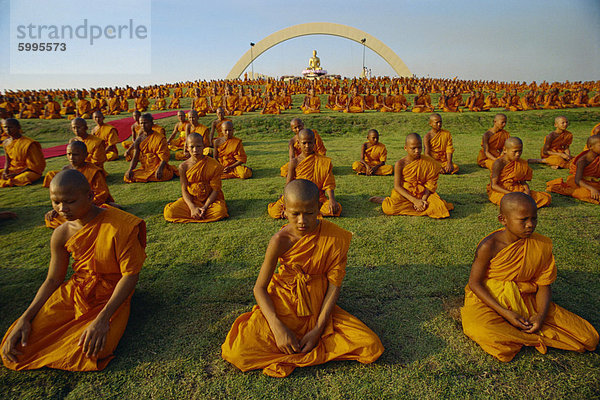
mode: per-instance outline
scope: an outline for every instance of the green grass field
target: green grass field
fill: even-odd
[[[269,239],[285,222],[269,219],[265,208],[281,194],[285,179],[279,177],[279,167],[286,162],[290,119],[301,114],[290,110],[279,116],[260,116],[257,112],[233,118],[237,136],[243,139],[250,167],[254,169],[253,179],[224,181],[223,188],[231,217],[212,224],[169,224],[162,217],[163,206],[181,196],[179,182],[124,184],[122,177],[129,165],[122,159],[106,164],[111,194],[127,211],[145,219],[148,227],[147,259],[133,299],[128,327],[109,366],[100,373],[75,373],[46,369],[19,373],[0,367],[1,398],[83,398],[87,399],[132,398],[362,399],[367,398],[600,398],[600,351],[581,354],[552,349],[545,355],[526,347],[509,363],[502,363],[487,354],[462,333],[459,310],[477,242],[499,226],[496,206],[488,201],[485,189],[490,173],[475,164],[482,134],[491,126],[494,113],[442,114],[444,125],[453,135],[459,174],[439,178],[438,194],[456,206],[449,219],[435,221],[426,217],[385,216],[378,205],[366,201],[372,195],[390,195],[394,178],[356,176],[351,169],[369,128],[377,128],[388,149],[389,164],[404,156],[403,141],[408,132],[427,133],[427,115],[409,113],[352,115],[330,112],[303,117],[306,126],[318,130],[333,161],[337,185],[336,197],[343,207],[342,216],[333,222],[354,233],[339,305],[361,319],[379,335],[386,349],[378,361],[368,366],[353,362],[337,362],[297,370],[286,379],[272,379],[257,371],[243,373],[220,358],[220,347],[234,319],[254,305],[253,287]],[[552,238],[559,273],[553,288],[554,301],[600,327],[600,207],[553,194],[551,206],[540,210],[537,231]],[[0,330],[2,334],[26,308],[47,273],[51,231],[43,226],[43,214],[51,208],[47,190],[37,183],[29,187],[0,189],[0,207],[18,213],[18,220],[0,222]],[[577,155],[600,116],[600,108],[509,113],[507,130],[524,141],[524,158],[538,158],[544,135],[553,129],[554,116],[565,114],[575,137],[571,149]],[[23,121],[24,133],[40,141],[44,148],[63,143],[71,136],[68,121]],[[545,190],[545,182],[568,174],[534,164],[533,190]],[[65,156],[48,160],[47,170],[58,169],[67,163]],[[158,121],[170,133],[176,121],[174,117]],[[214,115],[200,119],[207,126]],[[298,106],[302,98],[295,95],[294,104]]]

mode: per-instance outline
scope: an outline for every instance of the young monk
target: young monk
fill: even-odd
[[[223,171],[221,179],[226,179],[235,178],[246,179],[252,177],[252,170],[243,164],[248,160],[241,140],[233,136],[234,132],[233,122],[229,121],[224,121],[222,129],[224,136],[214,139],[214,151],[213,156],[223,167]]]
[[[341,205],[336,201],[334,192],[335,186],[335,179],[332,170],[332,164],[330,158],[316,154],[315,149],[315,135],[313,131],[309,129],[302,129],[298,134],[298,142],[301,148],[301,154],[290,160],[286,184],[296,179],[306,179],[315,183],[319,189],[321,206],[320,211],[321,215],[326,216],[340,216],[342,209]],[[285,214],[285,209],[283,201],[283,195],[277,201],[268,205],[268,213],[273,218],[284,218]]]
[[[133,157],[128,171],[124,174],[124,179],[125,183],[160,181],[167,181],[171,179],[176,172],[176,168],[168,164],[170,153],[167,145],[165,136],[154,129],[153,117],[149,112],[142,115],[140,120],[143,130],[132,145],[134,149]],[[136,169],[139,160],[141,163],[141,167]]]
[[[221,107],[217,107],[216,114],[217,118],[212,121],[211,126],[210,133],[210,137],[213,141],[217,137],[223,136],[222,127],[223,122],[227,121],[231,121],[230,119],[226,118],[224,109]]]
[[[505,114],[496,114],[493,123],[493,127],[484,133],[482,140],[482,149],[480,150],[477,158],[477,162],[480,167],[491,169],[495,160],[500,157],[505,141],[511,136],[508,132],[504,130],[507,122],[507,118]]]
[[[553,254],[551,239],[534,232],[537,224],[537,206],[534,200],[525,193],[515,192],[505,195],[501,201],[498,220],[505,227],[490,234],[481,241],[477,248],[468,283],[465,289],[465,302],[461,312],[464,333],[480,345],[485,351],[503,362],[508,362],[518,353],[522,346],[534,346],[540,353],[545,354],[548,346],[580,352],[587,350],[592,351],[596,348],[599,338],[597,331],[587,321],[551,302],[551,284],[556,278],[557,271]]]
[[[65,170],[56,175],[50,185],[50,196],[53,207],[67,221],[53,232],[50,244],[51,258],[47,277],[29,306],[21,316],[8,330],[1,344],[2,359],[5,366],[14,370],[34,369],[45,367],[74,371],[103,370],[113,357],[113,353],[125,329],[129,315],[131,297],[138,280],[140,270],[145,259],[146,229],[144,221],[128,213],[111,207],[101,208],[93,204],[89,183],[83,174],[76,170]],[[74,273],[68,281],[64,282],[71,256]]]
[[[97,125],[92,130],[91,134],[98,137],[104,141],[105,147],[105,152],[107,161],[114,161],[118,159],[118,152],[116,144],[119,142],[118,131],[114,126],[104,123],[104,116],[101,111],[95,111],[92,116]]]
[[[124,156],[126,161],[130,161],[133,157],[133,149],[132,145],[136,140],[139,135],[143,129],[140,121],[141,115],[140,111],[134,110],[132,116],[134,121],[131,127],[131,140],[126,140],[121,143],[125,151]]]
[[[76,117],[87,119],[91,118],[91,102],[84,98],[83,93],[84,92],[78,91],[76,95],[78,99],[76,103],[75,116]]]
[[[572,158],[569,147],[572,142],[573,134],[567,130],[569,123],[566,117],[562,116],[555,117],[555,130],[551,132],[545,137],[543,146],[541,152],[541,159],[530,159],[529,162],[536,163],[543,163],[551,166],[552,169],[567,168]]]
[[[378,131],[374,129],[369,129],[367,137],[367,141],[361,147],[361,157],[360,161],[355,161],[352,166],[353,170],[358,174],[363,174],[368,176],[377,175],[389,175],[393,174],[393,167],[389,165],[385,165],[387,158],[387,150],[384,144],[379,142],[379,135]]]
[[[76,118],[71,121],[71,128],[75,136],[72,140],[79,140],[85,143],[88,150],[88,156],[86,161],[95,165],[103,169],[104,171],[104,164],[106,161],[105,142],[101,138],[87,133],[87,124],[85,120],[81,118]]]
[[[372,363],[381,355],[384,349],[377,335],[358,319],[336,305],[345,271],[348,250],[352,234],[330,222],[319,218],[320,190],[312,181],[297,179],[287,184],[284,191],[285,216],[290,222],[271,238],[254,289],[257,304],[250,312],[243,314],[236,319],[222,346],[222,357],[243,371],[263,368],[264,374],[274,377],[286,377],[297,367],[316,365],[335,360],[356,360],[364,364]],[[278,262],[280,268],[275,272]]]
[[[186,137],[193,132],[200,134],[203,138],[204,142],[204,149],[205,155],[212,155],[212,148],[213,144],[208,127],[199,122],[199,118],[198,113],[194,110],[188,111],[189,124],[184,128],[186,129],[185,133]],[[177,160],[186,160],[189,156],[189,152],[186,146],[187,140],[184,144],[183,150],[175,155]]]
[[[304,114],[320,113],[321,105],[321,101],[318,95],[315,95],[314,88],[310,87],[307,96],[304,97],[303,103],[300,107]]]
[[[391,196],[385,197],[372,196],[369,200],[382,205],[383,212],[388,215],[401,215],[428,216],[436,219],[450,217],[449,211],[454,209],[453,205],[443,200],[436,192],[438,179],[441,167],[439,163],[426,155],[421,155],[422,147],[421,137],[415,133],[407,135],[404,148],[407,152],[407,156],[396,162],[394,169],[394,186]]]
[[[526,160],[521,159],[523,148],[522,141],[516,137],[510,137],[506,140],[501,156],[494,161],[492,168],[490,182],[487,186],[487,191],[489,199],[492,203],[499,205],[501,200],[507,193],[516,192],[522,192],[531,196],[534,200],[539,208],[549,205],[551,202],[551,197],[548,193],[535,191],[530,190],[528,183],[532,178],[532,170],[529,166]]]
[[[44,112],[43,116],[38,117],[41,119],[61,119],[62,117],[60,111],[61,111],[61,107],[58,102],[54,101],[52,95],[47,95],[47,101],[44,107]]]
[[[106,181],[105,175],[103,170],[95,165],[85,161],[87,156],[87,149],[84,142],[80,141],[73,141],[67,145],[66,155],[70,165],[65,166],[63,170],[75,169],[82,173],[88,181],[93,197],[92,202],[99,207],[103,204],[108,204],[114,207],[121,208],[118,204],[114,203],[114,200],[110,194]],[[54,229],[67,221],[55,210],[53,209],[45,214],[45,223],[47,227]],[[51,180],[61,171],[49,171],[44,178],[43,187],[50,187]]]
[[[224,168],[213,158],[204,155],[204,147],[202,135],[192,132],[187,136],[187,146],[191,157],[179,165],[179,173],[181,185],[182,195],[177,201],[170,203],[165,206],[163,214],[166,221],[180,223],[196,223],[213,222],[228,217],[227,208],[221,187],[221,176]]]
[[[583,201],[595,204],[600,204],[600,135],[589,136],[587,143],[587,150],[585,150],[576,157],[570,165],[569,176],[565,182],[560,178],[547,182],[547,191],[553,192],[573,197]]]
[[[175,151],[183,149],[185,144],[186,136],[186,128],[190,123],[187,119],[185,112],[181,110],[177,112],[178,121],[174,127],[171,135],[167,140],[167,142],[169,149]]]
[[[299,118],[293,118],[290,122],[290,126],[292,131],[294,135],[288,143],[289,161],[301,154],[301,147],[299,141],[299,132],[305,128],[303,121]],[[319,155],[326,156],[326,149],[321,138],[313,128],[313,132],[315,136],[315,153]],[[287,177],[288,169],[289,162],[280,167],[280,175],[283,177]]]
[[[19,186],[23,186],[28,185],[40,179],[45,168],[46,164],[40,145],[37,141],[22,135],[21,127],[19,121],[13,118],[6,118],[3,122],[3,130],[10,136],[2,142],[5,154],[5,162],[4,169],[0,171],[0,187]]]
[[[347,101],[346,108],[342,111],[345,113],[363,113],[365,110],[365,102],[363,97],[358,92],[357,87],[353,87]]]
[[[450,132],[442,129],[442,119],[440,114],[434,113],[429,118],[429,125],[431,128],[424,137],[425,155],[432,158],[441,163],[442,167],[440,172],[444,174],[456,174],[460,168],[452,162],[454,150],[452,139]]]

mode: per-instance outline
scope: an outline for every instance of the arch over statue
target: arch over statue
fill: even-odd
[[[256,59],[263,53],[272,47],[280,43],[297,37],[309,35],[329,35],[342,37],[363,44],[362,39],[366,39],[364,45],[382,57],[394,70],[401,77],[407,77],[413,75],[405,64],[395,52],[377,38],[361,30],[346,25],[324,22],[315,22],[296,25],[283,29],[272,34],[257,42],[253,48],[249,50],[240,58],[227,75],[226,79],[233,80],[239,78],[245,69],[250,65],[252,58]]]

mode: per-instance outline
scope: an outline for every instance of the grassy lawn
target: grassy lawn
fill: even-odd
[[[144,398],[308,398],[347,399],[386,398],[600,398],[600,352],[578,354],[550,348],[546,356],[526,347],[509,364],[496,361],[462,333],[459,312],[477,241],[501,226],[497,221],[497,207],[488,201],[485,189],[490,173],[475,164],[482,134],[492,126],[493,113],[442,114],[444,128],[452,132],[459,175],[439,177],[438,194],[456,206],[449,219],[435,221],[426,217],[385,216],[378,205],[366,201],[372,195],[390,195],[394,178],[356,176],[351,169],[369,128],[377,128],[388,149],[389,164],[404,156],[404,138],[409,132],[427,133],[427,115],[371,113],[356,115],[330,112],[302,117],[307,127],[318,130],[333,161],[337,185],[336,197],[343,207],[343,214],[333,222],[354,233],[339,305],[362,320],[379,335],[386,349],[378,362],[367,366],[354,362],[337,362],[297,370],[286,379],[272,379],[257,371],[242,373],[220,358],[220,347],[234,319],[254,305],[253,287],[269,239],[285,222],[269,219],[266,206],[282,192],[284,181],[279,175],[279,167],[286,162],[290,118],[300,115],[295,109],[278,116],[260,116],[257,112],[233,118],[237,136],[242,137],[254,177],[248,181],[228,180],[222,185],[231,218],[211,224],[169,224],[162,217],[163,206],[181,196],[179,182],[125,184],[122,178],[129,165],[122,159],[105,164],[111,194],[127,211],[145,219],[148,227],[147,259],[132,301],[130,321],[113,360],[102,373],[73,373],[47,369],[19,373],[0,367],[0,398]],[[552,237],[559,275],[553,287],[553,300],[600,328],[600,207],[552,194],[552,206],[540,210],[537,232]],[[37,183],[29,187],[0,189],[0,208],[17,212],[18,220],[0,222],[0,330],[2,334],[29,304],[47,272],[51,231],[43,226],[43,214],[51,208],[47,190]],[[557,111],[508,112],[507,130],[524,141],[524,158],[538,158],[544,135],[553,129],[554,116],[567,115],[574,138],[572,153],[578,154],[600,116],[600,109],[574,109]],[[71,135],[68,121],[23,121],[24,134],[41,141],[44,148],[64,143]],[[568,174],[534,164],[533,190],[545,190],[545,182]],[[67,163],[65,156],[48,160],[47,170],[58,169]],[[157,121],[170,133],[177,119],[173,117]],[[302,96],[294,96],[294,104],[299,106]],[[207,126],[213,115],[200,119]]]

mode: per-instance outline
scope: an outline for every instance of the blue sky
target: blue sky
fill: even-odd
[[[85,73],[83,58],[111,62],[118,52],[91,49],[85,57],[71,57],[63,62],[71,67],[75,64],[82,73],[75,75],[45,73],[43,62],[39,62],[39,74],[10,74],[10,12],[0,12],[0,90],[14,88],[90,87],[146,84],[204,79],[223,79],[252,42],[256,42],[276,31],[292,25],[309,22],[332,22],[353,26],[376,37],[395,51],[415,75],[422,76],[513,81],[555,81],[600,80],[600,0],[468,1],[455,0],[339,1],[251,1],[223,0],[218,2],[146,0],[151,3],[151,73],[138,73],[133,67],[116,74]],[[306,65],[313,49],[318,50],[322,66],[330,72],[346,76],[358,76],[362,65],[362,46],[346,39],[331,36],[313,35],[289,40],[274,47],[255,60],[254,70],[271,76],[298,75]],[[378,55],[367,49],[365,62],[374,75],[394,75],[394,71]],[[0,0],[0,10],[10,10],[10,0]],[[79,17],[77,10],[64,19]],[[111,11],[110,1],[101,2]],[[72,0],[54,0],[59,3]]]

